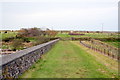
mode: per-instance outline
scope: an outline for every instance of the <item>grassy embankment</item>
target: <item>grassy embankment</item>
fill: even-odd
[[[104,41],[104,42],[117,48],[120,48],[120,41]]]
[[[24,78],[112,78],[117,77],[118,67],[117,61],[111,59],[106,56],[103,55],[95,52],[85,47],[80,44],[79,45],[79,41],[59,41],[50,51],[42,56],[42,59],[38,60],[36,64],[35,64],[27,71],[21,76],[19,77]]]

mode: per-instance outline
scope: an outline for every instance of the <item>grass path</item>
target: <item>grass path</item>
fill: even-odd
[[[59,41],[50,51],[42,56],[42,59],[38,60],[36,64],[35,64],[27,71],[19,78],[110,78],[117,77],[117,62],[108,58],[107,57],[97,53],[93,52],[90,50],[86,48],[81,45],[80,45],[78,41]]]

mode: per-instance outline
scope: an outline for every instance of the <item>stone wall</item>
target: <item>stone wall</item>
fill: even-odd
[[[1,62],[0,67],[2,67],[2,73],[1,78],[16,78],[24,72],[29,68],[31,68],[29,67],[37,61],[37,60],[41,58],[41,55],[45,53],[51,49],[52,47],[59,39],[57,39],[43,44],[41,44],[37,46],[32,47],[24,50],[19,51],[15,53],[11,54],[1,57],[2,59],[2,64]]]

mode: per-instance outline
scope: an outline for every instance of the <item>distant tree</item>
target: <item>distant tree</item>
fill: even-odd
[[[96,33],[100,33],[100,31],[96,31]]]
[[[22,29],[18,31],[18,35],[16,36],[21,37],[26,37],[28,34],[28,30],[23,28]]]
[[[19,32],[17,36],[22,37],[33,37],[43,35],[43,33],[41,29],[37,28],[31,28],[29,29],[22,29],[17,32]]]
[[[57,31],[49,30],[47,31],[46,32],[49,37],[55,37],[57,35]]]
[[[89,33],[89,31],[86,32]]]
[[[42,35],[42,33],[40,29],[36,28],[30,28],[28,31],[28,36],[30,37]]]
[[[46,31],[51,29],[47,28]]]
[[[6,33],[7,33],[7,31],[3,32]]]

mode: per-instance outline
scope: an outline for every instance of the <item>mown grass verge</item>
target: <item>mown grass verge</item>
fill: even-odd
[[[27,71],[22,75],[21,74],[20,78],[114,78],[119,76],[117,76],[118,72],[117,61],[111,59],[106,56],[104,56],[98,53],[94,52],[86,48],[81,45],[80,45],[78,41],[59,41],[48,53],[44,54],[40,60],[38,60],[36,64],[35,64]],[[91,53],[89,52],[91,51]]]

